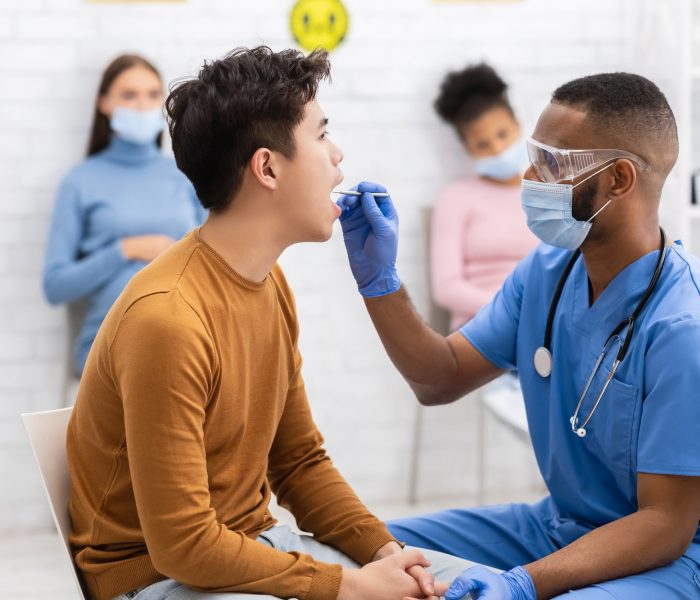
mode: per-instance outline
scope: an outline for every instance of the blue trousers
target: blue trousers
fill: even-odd
[[[422,516],[395,520],[388,523],[389,530],[399,540],[413,546],[434,550],[504,570],[536,561],[560,549],[572,541],[572,534],[579,526],[549,519],[546,501],[533,505],[517,504],[450,510]],[[685,555],[669,565],[639,574],[605,582],[558,596],[558,600],[700,600],[700,564]],[[697,557],[698,548],[695,544],[693,556]]]

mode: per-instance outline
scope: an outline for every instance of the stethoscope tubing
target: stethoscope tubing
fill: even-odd
[[[635,321],[651,297],[661,275],[667,254],[665,232],[660,228],[661,239],[659,250],[659,254],[653,275],[644,293],[630,316],[619,323],[606,339],[603,349],[597,360],[592,372],[579,399],[573,415],[570,419],[572,430],[580,437],[586,436],[586,427],[597,409],[605,392],[612,380],[619,365],[624,359],[630,346],[635,329]],[[544,344],[535,351],[535,369],[541,377],[545,378],[551,376],[552,362],[552,355],[551,344],[554,320],[557,308],[567,280],[581,252],[578,248],[572,255],[560,277],[550,304],[545,331]],[[602,389],[588,415],[581,426],[578,425],[578,416],[587,393],[598,370],[607,352],[610,342],[620,334],[627,327],[626,334]],[[544,366],[540,359],[544,359]]]

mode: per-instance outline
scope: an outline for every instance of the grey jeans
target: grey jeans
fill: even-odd
[[[340,565],[346,568],[359,568],[358,564],[333,547],[320,543],[310,536],[295,533],[286,525],[274,527],[260,535],[257,541],[284,552],[295,551],[311,555],[319,561]],[[118,596],[113,600],[275,600],[272,596],[256,594],[228,593],[208,593],[196,591],[171,579],[166,579],[141,589]],[[440,581],[450,582],[464,570],[474,564],[468,561],[431,550],[421,550],[431,563],[430,572]]]

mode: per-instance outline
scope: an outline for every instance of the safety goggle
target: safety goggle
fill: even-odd
[[[622,159],[627,159],[635,163],[643,170],[649,169],[649,165],[640,157],[627,151],[614,149],[561,149],[544,144],[530,137],[527,141],[527,149],[529,160],[537,175],[543,182],[556,183],[563,181],[572,181],[577,177],[615,160]]]

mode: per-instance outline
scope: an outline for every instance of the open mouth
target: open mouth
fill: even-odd
[[[339,186],[342,181],[344,180],[344,176],[343,172],[339,169],[338,170],[338,177],[331,190]]]

